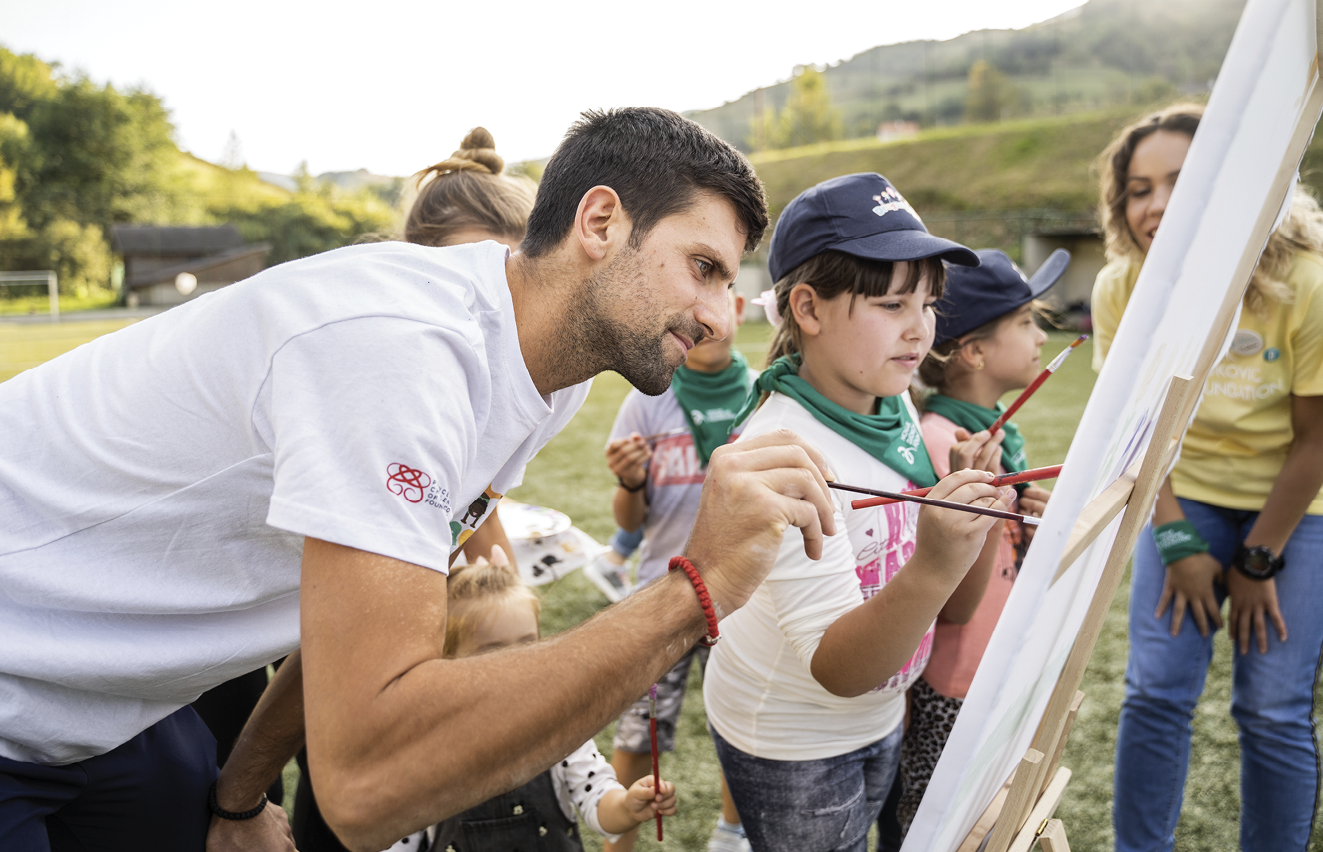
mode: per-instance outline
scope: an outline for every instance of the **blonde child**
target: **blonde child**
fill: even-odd
[[[457,852],[507,852],[512,849],[582,850],[575,814],[580,814],[590,828],[612,841],[661,814],[670,815],[676,812],[675,786],[663,779],[658,792],[650,774],[625,789],[591,740],[556,765],[515,790],[496,797],[434,826],[429,832],[433,849]],[[493,549],[493,561],[480,560],[472,566],[455,566],[447,584],[448,613],[444,649],[445,658],[462,658],[538,641],[539,598],[524,585],[499,548]]]
[[[1003,473],[1027,469],[1023,438],[1014,424],[1009,422],[993,436],[987,430],[1005,409],[999,401],[1004,394],[1025,388],[1042,370],[1040,354],[1047,337],[1036,322],[1034,300],[1055,284],[1069,264],[1069,252],[1057,251],[1030,280],[999,250],[981,250],[979,268],[948,268],[945,294],[938,304],[934,349],[918,370],[923,383],[934,391],[926,399],[919,427],[938,475],[968,467]],[[902,832],[908,830],[1017,574],[1029,537],[1019,523],[997,521],[990,530],[980,556],[938,617],[930,659],[922,677],[911,688],[910,721],[904,737],[901,762],[902,792],[897,813]],[[1030,484],[1021,488],[1014,510],[1040,516],[1049,496],[1046,490]]]
[[[825,541],[821,560],[807,560],[799,534],[788,530],[773,570],[745,607],[725,619],[706,674],[705,701],[719,758],[751,844],[756,850],[865,850],[867,833],[887,797],[899,758],[904,694],[927,662],[934,620],[979,554],[992,520],[983,516],[904,503],[855,511],[837,491],[836,534]],[[988,507],[1005,505],[986,471],[960,471],[939,482],[920,438],[917,416],[905,393],[934,336],[933,304],[943,294],[943,259],[974,266],[978,258],[964,246],[930,235],[905,199],[879,174],[855,174],[825,182],[801,194],[784,210],[772,241],[769,260],[782,324],[757,387],[767,398],[746,426],[742,440],[781,428],[795,431],[823,452],[836,476],[844,482],[896,491],[934,484],[933,497]]]

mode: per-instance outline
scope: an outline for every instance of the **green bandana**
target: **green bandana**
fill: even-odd
[[[801,357],[797,354],[780,358],[760,374],[755,384],[755,389],[737,419],[741,420],[756,408],[761,392],[776,391],[794,399],[822,423],[920,487],[929,487],[936,484],[938,479],[922,441],[921,433],[900,396],[878,398],[878,414],[863,415],[850,411],[826,398],[798,375]]]
[[[925,411],[930,411],[945,417],[972,434],[989,428],[1005,410],[1005,406],[998,401],[995,410],[938,394],[932,394],[925,402]],[[1013,423],[1007,422],[1000,429],[1006,433],[1002,443],[1002,465],[1007,473],[1027,470],[1027,461],[1024,450],[1024,438]]]
[[[714,450],[726,443],[730,432],[740,421],[735,414],[750,392],[752,382],[747,361],[742,354],[732,349],[732,364],[718,373],[705,373],[681,367],[673,375],[671,387],[693,436],[696,449],[701,466],[706,467]]]

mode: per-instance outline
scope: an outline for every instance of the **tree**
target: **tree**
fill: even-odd
[[[843,124],[840,111],[834,107],[824,74],[811,66],[798,66],[790,85],[790,92],[785,105],[777,114],[769,110],[763,114],[763,126],[752,125],[751,146],[756,146],[758,140],[762,140],[766,147],[776,149],[812,144],[839,139],[843,137]]]
[[[1012,105],[1015,100],[1014,87],[998,69],[985,60],[979,60],[971,66],[968,76],[968,89],[965,112],[966,120],[973,122],[992,122],[1000,120],[1005,110]]]

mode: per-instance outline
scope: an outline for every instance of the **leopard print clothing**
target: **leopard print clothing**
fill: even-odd
[[[901,753],[900,774],[904,789],[896,812],[903,832],[907,832],[914,817],[963,703],[961,699],[946,697],[936,691],[921,677],[910,689],[911,704],[909,726],[904,736]]]

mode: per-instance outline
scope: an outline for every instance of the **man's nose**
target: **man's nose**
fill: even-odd
[[[723,340],[730,334],[733,323],[733,319],[731,315],[730,300],[724,289],[715,297],[705,294],[700,300],[695,313],[695,319],[704,329],[710,339],[717,340]]]

